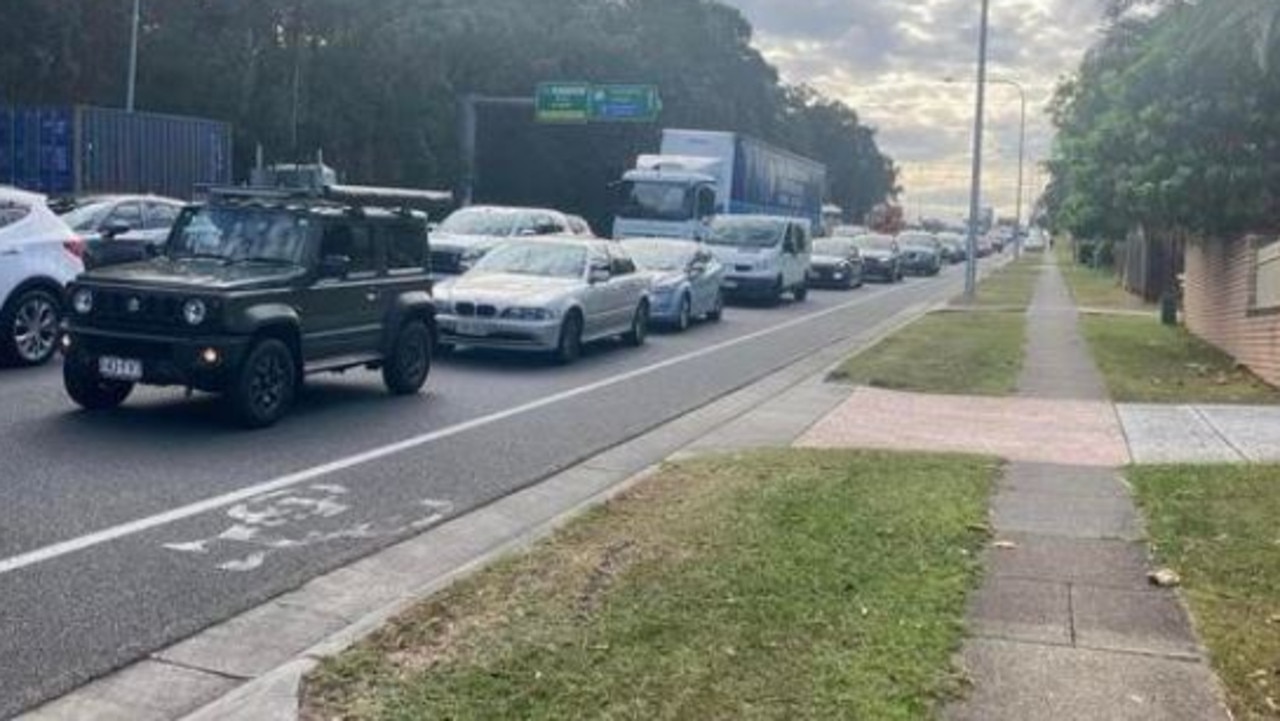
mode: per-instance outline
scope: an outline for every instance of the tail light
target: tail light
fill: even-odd
[[[70,254],[78,259],[83,260],[85,253],[85,243],[83,239],[77,236],[74,236],[63,242],[64,249]]]

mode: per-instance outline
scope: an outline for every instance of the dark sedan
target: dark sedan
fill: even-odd
[[[916,232],[906,232],[898,235],[898,243],[902,251],[902,261],[905,272],[916,275],[936,275],[940,272],[942,265],[942,253],[941,246],[937,238],[932,233]]]
[[[880,234],[866,234],[854,238],[853,243],[859,249],[863,262],[863,274],[865,278],[875,278],[885,282],[894,283],[902,280],[904,275],[900,250],[897,242],[892,236]]]
[[[864,265],[862,255],[852,237],[830,237],[814,240],[808,279],[810,287],[832,287],[844,289],[850,289],[863,286],[864,280]]]
[[[87,196],[77,201],[73,209],[63,214],[62,218],[85,242],[84,263],[89,269],[147,259],[166,242],[171,229],[184,205],[183,201],[151,195]]]

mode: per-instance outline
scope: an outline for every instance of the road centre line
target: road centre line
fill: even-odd
[[[0,576],[13,572],[244,501],[256,496],[312,481],[324,476],[382,459],[485,426],[579,397],[793,328],[917,287],[913,284],[900,286],[860,298],[738,337],[538,399],[517,406],[295,472],[234,491],[29,551],[0,561]]]

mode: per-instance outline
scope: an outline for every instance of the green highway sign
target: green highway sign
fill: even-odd
[[[586,83],[542,83],[537,88],[535,103],[535,115],[538,122],[555,123],[587,123],[591,118],[591,86]]]
[[[657,87],[653,85],[637,84],[607,84],[595,85],[577,82],[555,82],[539,84],[535,98],[535,117],[538,122],[553,123],[624,122],[653,122],[657,120],[662,107]]]

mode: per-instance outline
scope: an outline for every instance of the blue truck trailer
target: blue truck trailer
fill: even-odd
[[[216,120],[85,106],[0,106],[0,185],[10,185],[52,196],[64,196],[103,193],[149,193],[190,199],[199,185],[228,185],[232,180],[232,138],[230,125]]]
[[[664,237],[703,238],[710,218],[719,214],[761,214],[808,218],[815,230],[821,226],[826,183],[826,166],[740,133],[676,129],[664,129],[660,155],[640,155],[635,168],[624,175],[620,185],[621,201],[614,223],[614,237]]]

